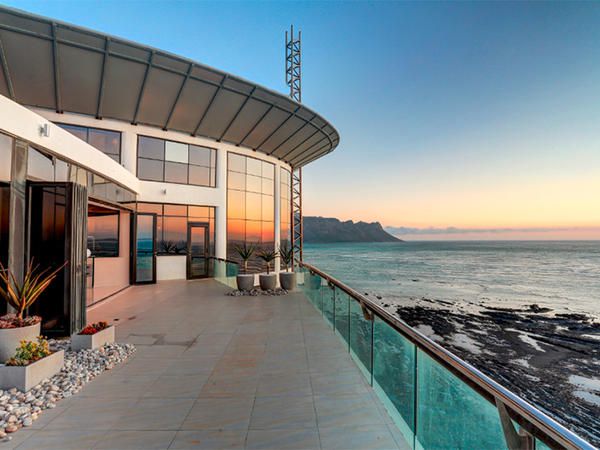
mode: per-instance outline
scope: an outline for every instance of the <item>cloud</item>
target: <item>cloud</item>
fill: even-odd
[[[580,231],[584,230],[591,231],[600,230],[600,227],[536,227],[510,228],[464,228],[454,227],[436,228],[432,227],[424,228],[404,227],[385,227],[386,231],[394,235],[441,235],[464,234],[474,234],[489,233],[493,234],[514,233],[549,233],[575,231]]]

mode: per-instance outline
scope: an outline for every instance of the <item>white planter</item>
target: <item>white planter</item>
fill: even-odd
[[[17,348],[22,340],[35,341],[40,334],[41,324],[36,324],[25,327],[0,329],[0,363],[4,363],[10,358],[14,356]]]
[[[115,340],[115,328],[112,324],[111,326],[92,335],[73,334],[71,337],[71,349],[75,351],[85,349],[95,349],[100,347],[107,343],[113,343]]]
[[[26,366],[10,366],[0,365],[0,388],[5,390],[15,388],[25,393],[45,379],[51,377],[56,374],[62,369],[64,362],[64,351],[60,350],[52,354]]]

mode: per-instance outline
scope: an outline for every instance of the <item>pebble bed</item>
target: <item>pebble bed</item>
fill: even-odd
[[[61,371],[49,379],[45,380],[27,392],[21,392],[15,388],[8,390],[0,390],[0,439],[6,441],[11,439],[10,434],[23,427],[30,427],[44,410],[55,408],[57,402],[64,398],[70,397],[80,391],[82,387],[102,372],[112,369],[116,365],[125,361],[129,356],[135,352],[135,347],[131,344],[107,344],[99,349],[74,351],[70,350],[70,340],[57,341],[51,340],[49,345],[53,351],[60,350],[65,350],[64,365]]]
[[[253,289],[249,291],[243,290],[234,290],[227,293],[227,295],[232,296],[256,296],[261,295],[276,296],[287,295],[288,291],[281,288],[277,288],[273,290],[268,290],[264,291],[259,289]]]

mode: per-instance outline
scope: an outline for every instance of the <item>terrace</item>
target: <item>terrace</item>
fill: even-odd
[[[89,320],[117,320],[117,341],[135,343],[137,352],[128,362],[96,378],[77,395],[59,402],[54,410],[46,410],[31,428],[21,430],[3,448],[77,448],[163,448],[334,449],[395,449],[408,447],[375,394],[349,355],[347,349],[303,294],[299,292],[284,296],[232,297],[225,294],[231,289],[213,280],[163,282],[159,284],[133,287],[88,312]]]

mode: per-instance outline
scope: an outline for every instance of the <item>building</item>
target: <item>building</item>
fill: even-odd
[[[32,309],[44,317],[44,329],[67,334],[85,323],[85,308],[133,284],[214,276],[218,259],[234,258],[234,245],[248,241],[273,250],[291,238],[291,172],[333,151],[340,141],[336,129],[321,116],[290,98],[238,77],[156,49],[9,8],[0,8],[0,110],[1,262],[19,275],[25,263],[32,258],[44,268],[69,262],[54,285]]]

